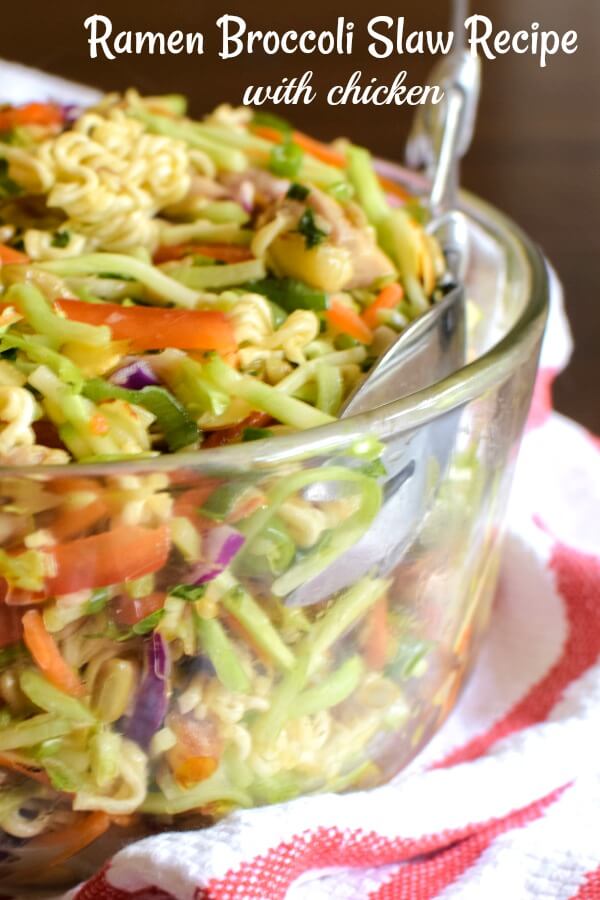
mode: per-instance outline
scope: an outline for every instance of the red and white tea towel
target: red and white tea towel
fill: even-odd
[[[102,872],[68,896],[68,900],[291,900],[530,900],[589,900],[600,897],[600,441],[551,410],[550,390],[553,377],[568,361],[570,342],[557,291],[536,393],[515,483],[500,586],[487,641],[473,677],[454,715],[414,765],[390,784],[371,791],[342,796],[325,795],[233,815],[220,824],[202,832],[165,834],[141,841],[120,852]]]

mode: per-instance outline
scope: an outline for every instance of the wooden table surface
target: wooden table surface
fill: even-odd
[[[105,0],[101,5],[82,0],[60,4],[31,0],[27,5],[3,3],[0,56],[112,90],[132,84],[147,93],[182,91],[191,96],[193,112],[200,113],[223,100],[238,102],[247,83],[271,83],[312,68],[320,98],[310,106],[298,106],[288,111],[302,127],[326,138],[342,134],[363,142],[385,157],[401,158],[411,113],[409,107],[328,106],[322,96],[330,85],[343,83],[356,68],[389,84],[399,70],[408,69],[410,82],[421,83],[431,65],[431,57],[402,56],[379,61],[367,56],[366,22],[372,15],[405,15],[409,29],[446,29],[446,5],[439,0],[368,4],[347,0],[343,5],[324,0],[308,0],[292,5],[276,0],[256,0],[252,3],[185,0]],[[485,64],[483,97],[477,136],[463,173],[466,185],[504,210],[521,224],[545,250],[565,283],[568,310],[576,337],[576,352],[570,368],[559,380],[556,391],[557,407],[600,434],[600,113],[600,2],[591,0],[477,0],[474,11],[490,16],[497,28],[524,29],[535,21],[560,31],[576,29],[581,37],[576,55],[552,57],[546,69],[540,69],[535,58],[511,54]],[[356,22],[356,48],[352,57],[255,56],[219,61],[216,19],[226,12],[245,16],[249,29],[329,28],[341,14]],[[202,31],[207,35],[206,54],[201,57],[120,56],[113,61],[90,59],[83,19],[97,11],[112,18],[115,30]]]

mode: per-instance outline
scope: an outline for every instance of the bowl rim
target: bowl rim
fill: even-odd
[[[73,462],[57,465],[0,465],[0,476],[47,476],[57,477],[146,474],[186,469],[202,470],[208,474],[224,470],[231,475],[237,470],[247,472],[253,468],[269,468],[289,461],[313,457],[357,444],[368,435],[381,439],[399,432],[411,431],[463,405],[487,391],[504,383],[518,367],[536,355],[548,316],[550,291],[547,263],[540,249],[513,220],[490,204],[465,190],[460,192],[460,208],[486,231],[491,232],[520,257],[528,276],[526,303],[520,314],[507,333],[487,351],[457,371],[426,388],[372,410],[316,428],[223,447],[148,457],[135,457],[103,462]],[[393,162],[378,159],[377,167],[388,176],[421,193],[427,184],[423,177]]]

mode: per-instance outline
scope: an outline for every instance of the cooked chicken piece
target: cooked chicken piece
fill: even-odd
[[[355,205],[349,205],[345,210],[334,198],[313,187],[306,201],[311,207],[330,227],[330,242],[349,251],[352,262],[353,273],[351,279],[343,287],[347,290],[358,288],[367,288],[377,279],[395,274],[395,266],[384,252],[378,247],[373,229],[365,221],[361,211]]]
[[[279,178],[267,171],[251,168],[241,173],[226,173],[220,176],[221,182],[226,189],[230,198],[235,200],[246,208],[244,200],[249,194],[252,188],[252,206],[257,205],[264,207],[273,202],[278,201],[285,197],[290,185],[288,180]]]
[[[304,238],[297,230],[297,225],[307,206],[284,196],[276,200],[264,213],[258,223],[264,225],[283,212],[288,214],[290,225],[286,233],[279,235],[269,247],[269,257],[278,274],[303,280],[312,286],[330,293],[357,288],[368,288],[378,279],[395,274],[395,268],[392,262],[378,246],[374,232],[354,205],[343,207],[333,198],[313,187],[305,202],[315,215],[314,224],[325,236],[321,243],[309,248]]]

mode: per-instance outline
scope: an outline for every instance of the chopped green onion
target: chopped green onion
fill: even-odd
[[[94,615],[102,611],[106,606],[111,598],[111,591],[107,588],[99,588],[93,590],[89,599],[84,608],[84,615]]]
[[[327,295],[323,292],[295,279],[287,278],[278,279],[272,278],[266,278],[262,280],[249,283],[243,286],[249,291],[263,295],[289,313],[297,309],[307,309],[319,312],[327,309],[328,301]]]
[[[185,408],[171,393],[164,388],[156,386],[148,386],[138,390],[132,390],[113,385],[100,379],[95,379],[85,382],[83,388],[84,396],[96,402],[112,399],[120,399],[132,404],[143,407],[154,415],[159,426],[171,451],[175,452],[196,443],[199,438],[198,427]]]
[[[344,383],[343,377],[339,368],[324,363],[316,366],[317,396],[316,404],[319,409],[328,414],[335,415],[338,413],[343,397]]]
[[[304,155],[303,150],[291,140],[287,139],[281,144],[275,145],[271,151],[269,163],[269,168],[272,173],[278,176],[286,178],[293,178],[298,174],[302,166]]]

